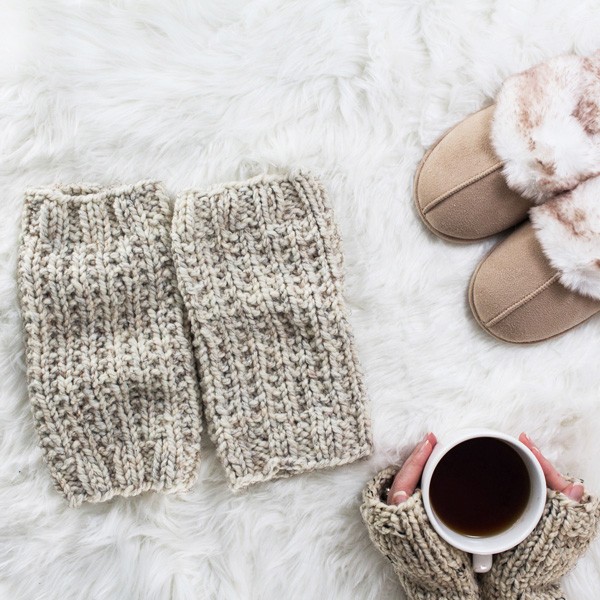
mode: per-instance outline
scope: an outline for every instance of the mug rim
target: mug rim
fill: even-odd
[[[506,551],[522,542],[535,528],[542,516],[546,501],[546,485],[545,478],[542,468],[537,459],[528,447],[515,437],[496,430],[481,428],[472,428],[459,431],[447,441],[440,444],[443,450],[432,462],[431,457],[426,464],[423,472],[421,486],[423,503],[430,523],[441,537],[452,546],[463,551],[479,555],[495,554]],[[532,503],[536,502],[530,516],[531,524],[525,531],[515,535],[508,541],[494,545],[494,538],[504,536],[511,528],[489,537],[490,544],[483,550],[479,547],[486,538],[471,538],[453,530],[445,525],[454,537],[450,538],[440,523],[440,519],[436,516],[429,499],[429,486],[435,469],[441,460],[451,449],[464,442],[479,437],[490,437],[501,440],[515,447],[527,456],[543,492]],[[532,480],[532,489],[535,484]]]

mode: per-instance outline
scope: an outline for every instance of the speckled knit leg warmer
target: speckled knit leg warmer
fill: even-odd
[[[245,182],[221,186],[205,193],[192,191],[177,199],[172,232],[174,257],[181,291],[191,320],[207,425],[233,489],[283,476],[348,463],[370,454],[371,445],[366,400],[342,299],[342,270],[339,238],[322,187],[310,177],[302,174],[294,176],[263,176]]]
[[[147,490],[172,492],[187,489],[194,481],[199,458],[200,412],[192,349],[184,325],[183,309],[170,253],[170,210],[167,197],[157,183],[143,182],[136,185],[108,188],[93,186],[69,186],[33,190],[26,195],[18,271],[20,298],[25,331],[29,392],[38,435],[55,484],[74,507],[84,501],[98,502],[116,495],[131,496]]]
[[[476,600],[480,598],[478,586],[473,571],[470,556],[463,552],[452,547],[442,540],[429,523],[422,500],[420,490],[416,492],[405,502],[399,505],[388,505],[382,497],[394,478],[397,468],[391,467],[379,473],[364,490],[361,512],[373,542],[378,549],[391,563],[406,593],[409,600]],[[503,596],[498,596],[495,600],[501,600]]]
[[[482,597],[486,600],[562,600],[566,598],[560,587],[560,579],[574,567],[580,556],[585,552],[596,533],[600,516],[600,501],[586,493],[580,503],[574,502],[562,494],[554,491],[548,491],[548,497],[543,515],[537,527],[528,538],[516,547],[495,557],[491,571],[482,578]]]

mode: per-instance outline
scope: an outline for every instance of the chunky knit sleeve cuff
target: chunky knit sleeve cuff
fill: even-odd
[[[419,600],[459,599],[463,600],[478,599],[479,595],[469,558],[467,554],[451,547],[442,540],[430,525],[423,504],[420,491],[416,491],[407,501],[399,505],[388,505],[384,500],[386,489],[390,486],[397,468],[389,467],[381,472],[368,484],[363,493],[361,512],[368,529],[371,539],[380,552],[390,560],[409,598]]]
[[[580,502],[574,502],[561,493],[549,490],[544,513],[536,528],[529,537],[516,547],[495,557],[492,570],[484,577],[482,590],[485,600],[501,598],[508,600],[515,600],[525,597],[532,600],[554,600],[565,599],[560,587],[560,579],[574,566],[581,555],[585,552],[596,533],[600,512],[600,501],[586,492]]]

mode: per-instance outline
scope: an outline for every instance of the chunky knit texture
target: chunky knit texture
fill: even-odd
[[[564,600],[565,596],[560,587],[560,580],[575,564],[588,547],[596,532],[600,513],[600,504],[598,499],[586,494],[580,503],[575,502],[560,493],[549,490],[544,513],[537,527],[527,539],[513,549],[494,557],[492,570],[482,578],[482,597],[486,600]]]
[[[200,408],[191,341],[185,330],[183,309],[170,253],[170,202],[158,184],[143,181],[135,185],[109,188],[83,185],[34,189],[26,194],[18,270],[20,299],[25,330],[29,394],[40,442],[57,489],[63,493],[72,506],[106,500],[116,495],[131,496],[147,490],[171,492],[188,489],[195,479],[200,450]]]
[[[391,467],[380,472],[367,486],[364,491],[361,512],[373,543],[390,561],[407,595],[410,600],[476,600],[480,598],[478,587],[473,571],[470,558],[466,553],[454,548],[441,539],[429,523],[419,489],[405,502],[399,505],[388,505],[384,500],[386,490],[392,483],[397,468]]]
[[[172,231],[173,249],[179,284],[191,322],[208,428],[234,491],[257,482],[320,468],[346,464],[371,453],[370,429],[365,395],[342,298],[342,258],[339,238],[323,188],[307,174],[283,176],[263,176],[244,182],[221,186],[206,192],[189,191],[177,199]]]

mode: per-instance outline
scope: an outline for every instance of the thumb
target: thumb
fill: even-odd
[[[575,502],[580,502],[583,496],[584,492],[584,487],[581,483],[575,482],[577,483],[571,483],[566,487],[562,491],[563,494],[572,500],[577,501]]]

